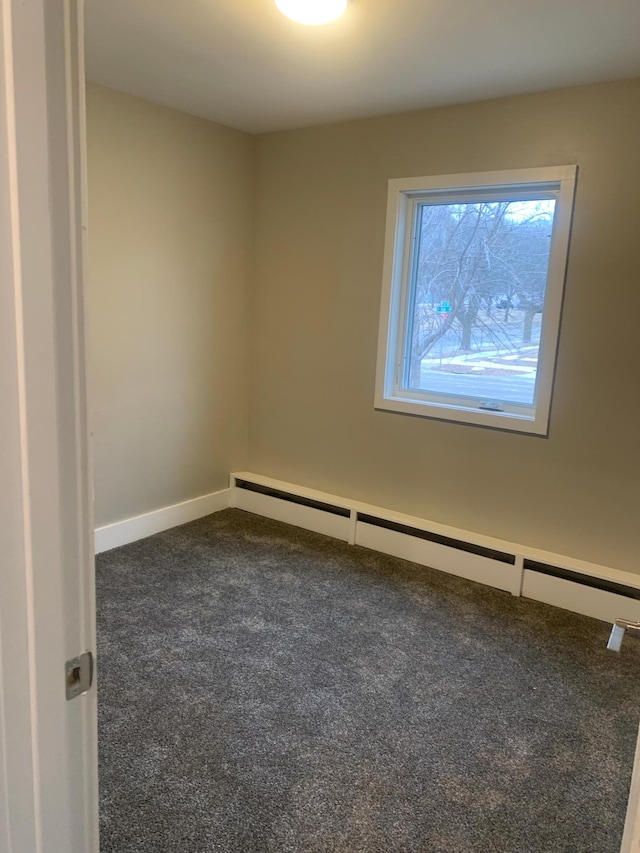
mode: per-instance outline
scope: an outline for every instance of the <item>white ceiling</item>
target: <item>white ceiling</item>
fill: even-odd
[[[251,132],[261,132],[598,81],[640,76],[640,0],[353,0],[342,20],[322,27],[302,27],[281,16],[272,0],[86,0],[88,77],[95,82]]]

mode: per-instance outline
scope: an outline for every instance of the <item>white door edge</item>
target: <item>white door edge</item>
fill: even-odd
[[[640,731],[639,733],[636,748],[635,758],[627,809],[624,833],[621,849],[621,853],[638,853],[640,850]]]
[[[2,570],[0,574],[0,848],[11,853],[98,853],[96,688],[69,702],[65,698],[64,662],[87,650],[95,652],[95,611],[84,339],[84,227],[85,216],[83,24],[81,0],[0,0],[0,348],[0,478],[0,530]]]

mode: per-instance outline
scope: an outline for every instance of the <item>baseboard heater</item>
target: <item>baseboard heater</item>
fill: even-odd
[[[551,577],[558,578],[588,587],[636,600],[640,600],[640,588],[631,587],[614,581],[583,574],[560,567],[524,559],[524,570],[539,573]]]
[[[232,478],[232,492],[231,503],[238,508],[343,540],[348,542],[352,514],[349,508],[329,500],[303,493],[277,485],[247,479],[239,475]]]
[[[620,617],[640,621],[640,577],[633,574],[435,523],[259,475],[244,473],[231,475],[231,505],[250,512],[317,532],[357,545],[487,585],[515,595],[530,598],[610,622]]]
[[[433,530],[391,520],[368,513],[357,513],[357,520],[355,540],[356,544],[471,580],[487,584],[513,594],[520,595],[521,573],[516,567],[516,555],[472,542],[466,539],[444,535]]]
[[[278,489],[254,483],[240,479],[236,479],[235,484],[236,488],[275,498],[329,513],[348,518],[350,517],[350,510],[343,507],[337,506]]]
[[[515,565],[516,559],[515,555],[510,554],[432,532],[426,529],[421,529],[386,519],[365,514],[357,513],[357,521],[390,530],[436,543],[453,549],[486,557],[497,561]]]

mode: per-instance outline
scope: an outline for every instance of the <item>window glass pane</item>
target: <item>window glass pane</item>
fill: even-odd
[[[417,234],[408,304],[404,388],[434,393],[501,401],[523,405],[534,404],[539,345],[555,204],[555,199],[515,200],[443,204],[419,203],[417,207]]]

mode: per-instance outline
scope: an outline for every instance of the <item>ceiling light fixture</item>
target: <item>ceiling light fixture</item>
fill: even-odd
[[[276,5],[283,14],[297,23],[314,26],[330,23],[343,15],[347,8],[348,0],[275,0]]]

